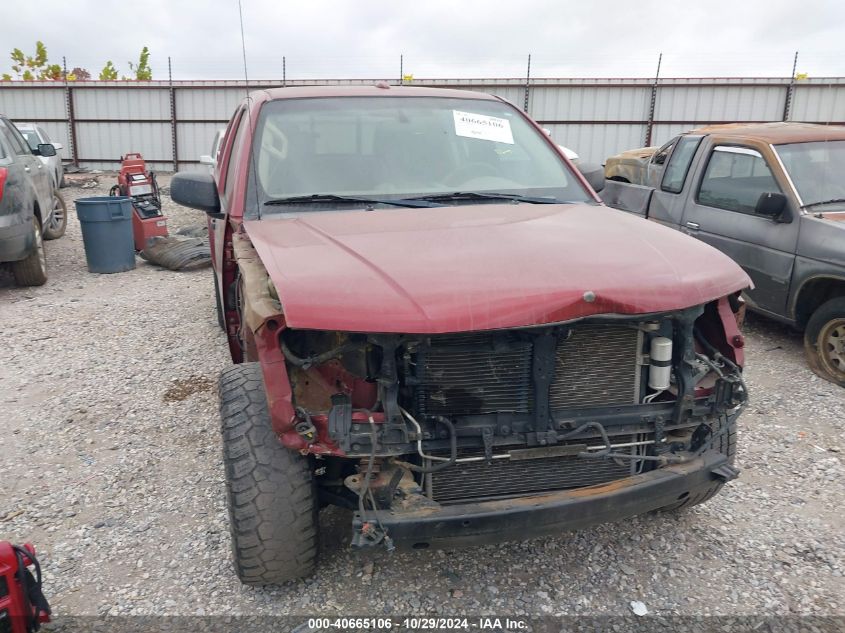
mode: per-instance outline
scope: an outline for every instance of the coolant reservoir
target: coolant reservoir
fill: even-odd
[[[659,391],[667,390],[670,386],[670,382],[672,351],[672,340],[666,337],[656,337],[651,340],[650,349],[650,357],[648,385],[652,390]]]

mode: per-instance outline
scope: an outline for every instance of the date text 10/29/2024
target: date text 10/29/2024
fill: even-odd
[[[309,618],[303,631],[337,630],[342,631],[385,631],[392,630],[401,631],[405,630],[412,631],[490,631],[508,633],[528,630],[528,622],[517,618],[480,616],[471,618],[463,617],[387,617]]]

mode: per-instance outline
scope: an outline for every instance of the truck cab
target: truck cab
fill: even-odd
[[[845,166],[845,127],[787,123],[764,124],[711,126],[677,136],[651,154],[643,173],[642,185],[610,181],[602,197],[611,206],[638,213],[655,222],[674,228],[716,247],[736,261],[752,279],[754,287],[744,291],[749,308],[804,330],[809,363],[822,377],[845,385],[845,222],[845,185],[840,176]]]

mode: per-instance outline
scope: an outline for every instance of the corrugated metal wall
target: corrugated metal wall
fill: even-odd
[[[738,121],[772,121],[787,120],[845,124],[845,78],[808,79],[794,82],[781,78],[736,78],[728,79],[664,79],[657,82],[647,79],[533,79],[527,87],[524,79],[454,79],[414,80],[414,85],[437,86],[493,93],[522,108],[527,99],[529,114],[550,131],[555,141],[578,152],[585,161],[604,162],[607,156],[646,144],[659,145],[678,133],[703,124]],[[37,121],[62,147],[61,156],[89,168],[115,169],[119,156],[130,151],[139,151],[159,169],[199,169],[198,156],[208,153],[214,133],[224,125],[247,90],[280,85],[269,82],[208,81],[207,82],[77,82],[66,84],[51,82],[0,82],[0,112],[15,121]],[[289,81],[286,85],[371,84],[373,80],[311,81]]]

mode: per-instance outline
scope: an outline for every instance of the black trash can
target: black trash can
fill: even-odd
[[[132,226],[132,203],[130,197],[112,196],[102,196],[76,199],[75,204],[77,213],[81,226],[88,270],[93,273],[114,273],[135,269],[135,256]]]

